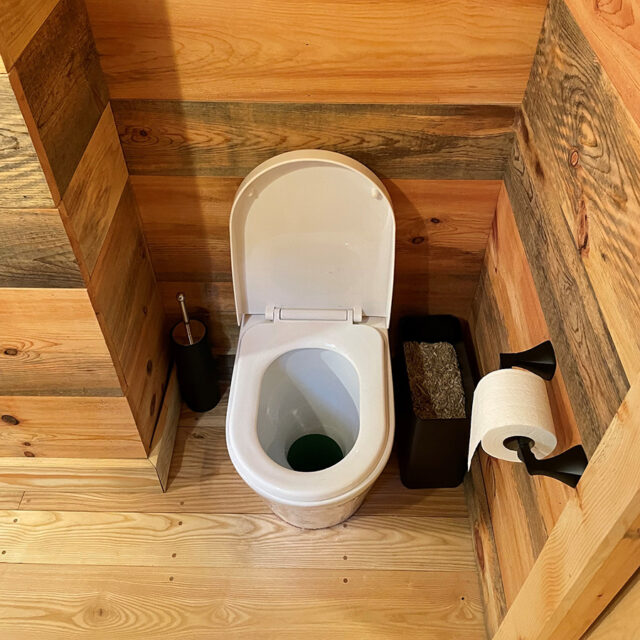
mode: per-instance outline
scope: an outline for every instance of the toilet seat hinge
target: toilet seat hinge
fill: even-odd
[[[339,309],[307,309],[278,307],[271,305],[267,305],[265,312],[265,318],[270,321],[326,321],[341,322],[358,323],[362,321],[362,310],[360,307]]]

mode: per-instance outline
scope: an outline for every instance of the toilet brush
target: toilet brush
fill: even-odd
[[[176,364],[179,387],[183,399],[189,408],[196,412],[205,412],[215,407],[219,400],[218,378],[208,339],[207,325],[196,319],[190,319],[187,311],[184,293],[180,292],[175,296],[180,306],[182,319],[173,326],[171,333],[173,352]]]

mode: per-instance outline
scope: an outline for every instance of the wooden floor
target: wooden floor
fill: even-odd
[[[0,493],[0,639],[25,640],[39,638],[190,639],[370,639],[473,640],[485,637],[482,610],[463,489],[410,491],[400,485],[395,459],[391,461],[357,514],[347,522],[327,530],[305,531],[280,522],[235,473],[227,455],[224,434],[226,397],[215,410],[204,416],[182,413],[167,494],[108,492],[85,494],[38,490]]]

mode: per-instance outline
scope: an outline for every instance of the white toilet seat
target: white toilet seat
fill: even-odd
[[[387,461],[392,440],[389,398],[390,379],[388,349],[381,332],[371,326],[341,322],[301,321],[265,321],[245,328],[240,341],[232,380],[226,426],[227,445],[232,462],[245,481],[264,498],[286,504],[316,506],[344,500],[362,491],[376,479]],[[262,379],[269,365],[282,355],[293,350],[315,348],[335,351],[350,361],[358,374],[360,393],[360,428],[354,446],[340,462],[324,470],[313,472],[299,472],[283,467],[269,457],[260,443],[257,430],[258,408]]]

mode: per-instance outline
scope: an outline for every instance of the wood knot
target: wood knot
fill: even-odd
[[[424,237],[422,236],[416,236],[411,239],[412,244],[417,245],[422,244],[424,241]]]
[[[8,348],[4,349],[4,355],[10,356],[14,356],[18,355],[18,350],[14,348]]]
[[[569,155],[569,165],[574,168],[578,166],[580,157],[579,155],[579,151],[575,148],[574,148],[570,150]]]
[[[19,424],[19,420],[17,419],[13,416],[7,414],[3,415],[2,415],[0,419],[5,423],[14,426]]]
[[[442,221],[440,219],[436,217],[432,217],[431,219],[430,217],[430,222],[434,224],[438,224]]]
[[[535,172],[538,177],[542,180],[544,180],[545,176],[542,166],[539,160],[539,159],[536,158],[535,165]]]
[[[145,317],[148,313],[148,307],[145,305],[143,305],[142,310],[144,316],[145,314]]]
[[[146,369],[148,375],[151,375],[153,367],[153,364],[151,359],[147,360]]]
[[[31,458],[35,457],[35,454],[31,451],[24,451],[23,453],[25,457],[29,457]]]

